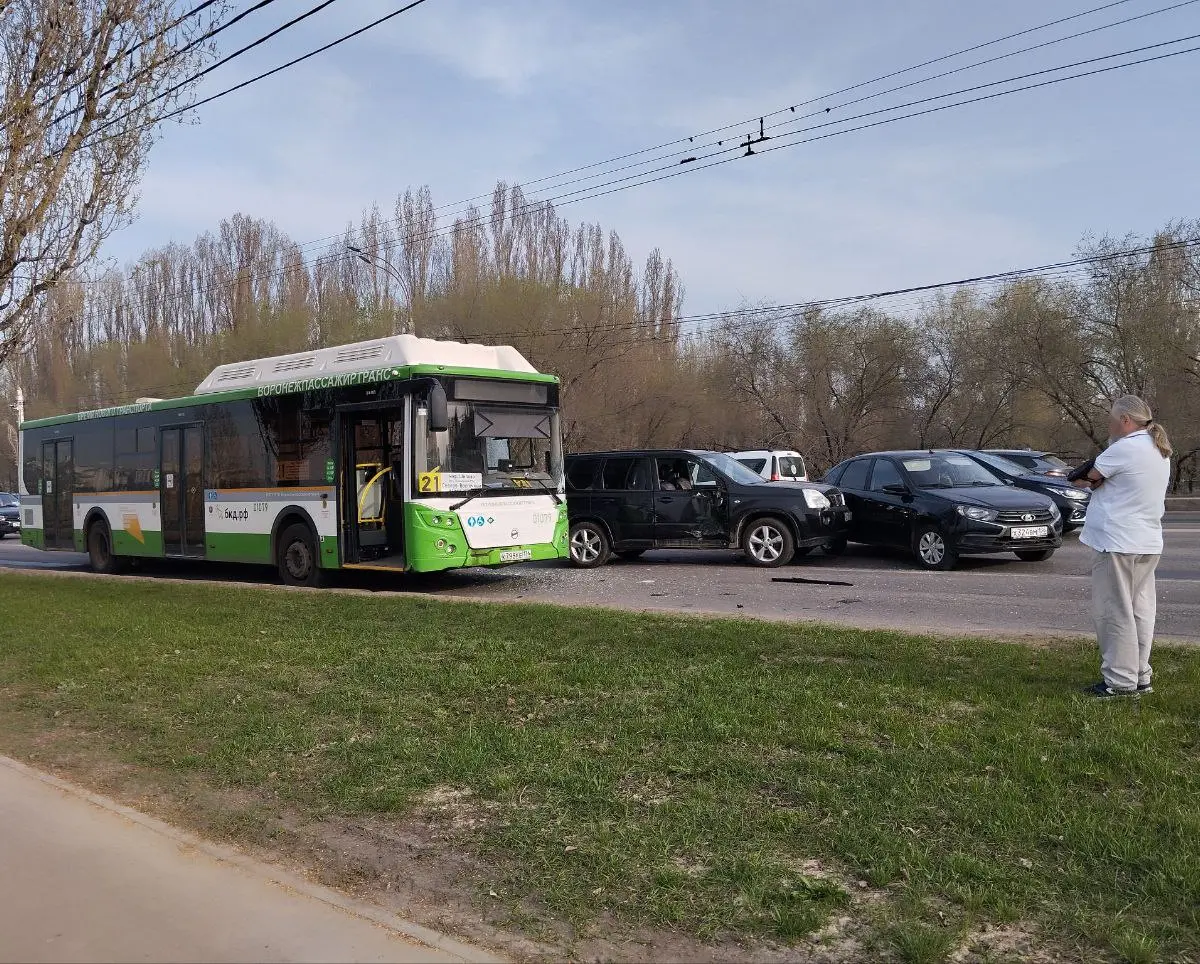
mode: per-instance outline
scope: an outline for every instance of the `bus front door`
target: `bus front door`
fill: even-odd
[[[43,467],[42,500],[44,545],[46,549],[74,549],[73,503],[74,473],[72,441],[68,439],[43,442]]]
[[[403,533],[403,502],[397,495],[398,483],[393,477],[394,467],[402,450],[402,419],[393,413],[365,414],[350,412],[341,415],[342,478],[348,480],[343,486],[341,514],[346,535],[347,564],[402,570],[405,564]]]
[[[205,554],[203,467],[203,438],[201,425],[163,428],[160,433],[161,442],[160,463],[160,500],[164,555],[203,558]]]

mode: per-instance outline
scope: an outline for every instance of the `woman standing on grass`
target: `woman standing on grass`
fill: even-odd
[[[1074,485],[1095,490],[1088,507],[1080,541],[1094,550],[1091,569],[1092,610],[1101,657],[1102,680],[1088,689],[1090,693],[1101,698],[1152,692],[1150,659],[1156,611],[1155,571],[1163,549],[1162,525],[1172,450],[1165,430],[1154,422],[1150,407],[1139,397],[1126,394],[1113,403],[1109,421],[1110,445],[1095,459],[1093,468]]]

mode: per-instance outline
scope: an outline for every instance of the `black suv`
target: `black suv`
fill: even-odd
[[[741,549],[752,564],[765,567],[781,566],[816,547],[845,540],[849,515],[840,492],[830,486],[816,483],[769,483],[730,456],[720,453],[679,449],[591,453],[568,456],[566,464],[571,559],[575,565],[587,568],[603,565],[613,553],[624,559],[636,558],[648,549],[675,548]]]
[[[834,467],[824,479],[840,488],[853,515],[849,541],[903,548],[913,552],[922,568],[942,570],[953,568],[960,554],[1013,552],[1024,561],[1047,560],[1062,543],[1062,517],[1054,502],[1047,496],[1006,485],[976,461],[960,452],[928,450],[872,453],[847,460]]]

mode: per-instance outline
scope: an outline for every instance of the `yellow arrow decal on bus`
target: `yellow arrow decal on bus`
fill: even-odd
[[[123,523],[125,532],[140,543],[145,544],[144,535],[140,525],[140,520],[136,513],[128,513],[123,515]]]

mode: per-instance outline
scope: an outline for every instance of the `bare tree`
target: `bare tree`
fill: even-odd
[[[180,16],[172,0],[10,0],[0,5],[0,233],[0,362],[21,347],[38,298],[96,255],[101,242],[132,218],[136,184],[162,118],[176,108],[191,86],[184,82],[208,49],[200,39],[222,6],[216,3],[201,16]]]

